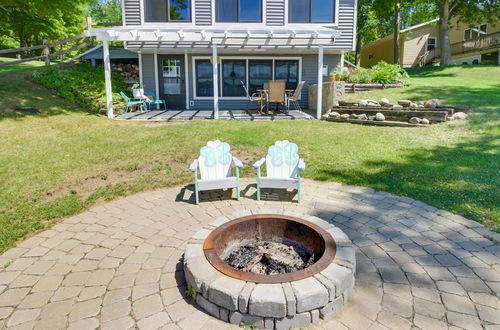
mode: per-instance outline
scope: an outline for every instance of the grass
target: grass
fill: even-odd
[[[253,177],[252,163],[264,155],[268,146],[278,139],[288,139],[297,143],[308,166],[304,177],[367,186],[414,198],[482,222],[496,231],[500,231],[499,192],[499,111],[500,67],[455,67],[414,73],[410,79],[411,87],[355,96],[360,98],[423,99],[438,97],[448,104],[470,105],[474,109],[470,121],[456,121],[424,128],[367,127],[349,124],[312,121],[250,123],[246,122],[210,121],[176,122],[158,124],[116,121],[90,114],[58,97],[51,91],[34,83],[29,77],[34,69],[19,68],[16,72],[0,73],[0,169],[0,251],[5,250],[21,237],[57,221],[62,217],[78,213],[96,202],[109,200],[137,192],[189,183],[193,180],[186,168],[206,141],[218,138],[231,144],[234,152],[246,165],[242,175]],[[40,115],[13,111],[19,105],[41,109]]]

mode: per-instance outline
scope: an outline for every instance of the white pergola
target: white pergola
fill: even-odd
[[[218,74],[218,48],[260,49],[318,49],[318,65],[317,118],[321,117],[322,99],[323,67],[324,49],[332,48],[334,41],[340,34],[338,30],[327,27],[322,27],[313,29],[306,25],[294,25],[293,28],[287,27],[274,27],[244,28],[236,26],[218,26],[200,27],[177,24],[170,25],[166,27],[161,26],[141,27],[119,27],[90,29],[87,34],[103,42],[103,52],[106,92],[107,112],[108,118],[113,118],[111,74],[109,52],[109,41],[119,41],[141,43],[154,42],[158,43],[158,47],[193,48],[211,48],[213,60],[213,88],[214,92],[213,103],[214,118],[219,119]]]

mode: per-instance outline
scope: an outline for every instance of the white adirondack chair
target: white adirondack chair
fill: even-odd
[[[200,149],[200,154],[199,158],[195,159],[188,169],[194,173],[196,204],[199,204],[199,191],[232,188],[237,188],[237,198],[240,199],[240,193],[239,170],[243,165],[241,161],[231,155],[229,144],[216,140],[207,142],[207,145]],[[234,163],[236,170],[236,176],[232,176],[231,163]],[[198,178],[198,167],[200,171],[201,178]]]
[[[261,189],[264,188],[289,189],[297,189],[298,193],[298,201],[300,204],[301,198],[301,189],[300,174],[305,168],[305,161],[297,155],[298,147],[297,145],[286,140],[282,141],[277,141],[274,145],[269,147],[267,156],[256,162],[253,166],[256,170],[257,174],[257,200],[261,200]],[[266,167],[267,177],[261,177],[261,166],[266,162]]]

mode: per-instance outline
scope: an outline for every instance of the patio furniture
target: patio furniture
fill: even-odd
[[[200,149],[200,154],[199,158],[195,159],[188,169],[194,173],[195,189],[195,196],[196,204],[199,204],[199,191],[233,188],[237,188],[237,199],[240,200],[240,192],[239,169],[243,167],[243,163],[230,153],[230,148],[229,144],[216,140],[207,142],[207,145]],[[236,176],[232,176],[231,163],[234,163],[235,167]],[[198,178],[198,167],[200,171],[201,178]]]
[[[298,201],[300,204],[301,198],[301,193],[300,174],[305,168],[305,161],[297,155],[298,147],[297,145],[286,140],[282,141],[277,141],[274,145],[269,147],[267,156],[256,162],[253,166],[256,170],[257,178],[257,200],[261,200],[261,189],[264,188],[289,189],[297,189],[298,193]],[[266,168],[267,176],[265,177],[261,176],[261,166],[266,162]]]
[[[135,107],[140,108],[143,112],[145,108],[145,101],[143,100],[132,101],[125,93],[121,92],[120,91],[120,95],[126,103],[125,109],[125,113],[129,112],[129,110],[131,107]]]
[[[265,94],[264,94],[259,91],[256,92],[250,95],[248,89],[243,81],[240,81],[242,86],[244,89],[248,100],[247,105],[247,111],[251,102],[257,102],[258,104],[258,113],[262,115],[262,110],[265,105],[266,98]]]
[[[285,101],[287,112],[290,110],[290,104],[291,102],[294,106],[296,110],[301,110],[300,103],[299,105],[298,99],[300,98],[302,89],[305,83],[305,81],[300,81],[297,86],[294,92],[292,93],[287,93],[286,96],[286,101]]]
[[[276,103],[277,105],[277,110],[279,109],[279,105],[285,103],[285,91],[286,81],[282,80],[272,80],[267,84],[269,84],[269,88],[267,102],[270,103]]]
[[[165,111],[166,109],[166,101],[164,100],[158,99],[156,98],[156,94],[152,92],[144,92],[144,94],[145,96],[151,98],[148,100],[149,99],[145,99],[146,106],[149,111],[153,110],[152,109],[151,105],[155,105],[155,110],[161,110],[161,108],[162,104]]]

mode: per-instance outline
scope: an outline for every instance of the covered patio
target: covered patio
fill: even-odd
[[[184,120],[201,120],[214,119],[215,114],[213,110],[153,110],[155,111],[143,112],[131,112],[118,115],[114,118],[120,120],[143,121],[161,121]],[[259,115],[253,111],[239,110],[220,110],[218,119],[223,120],[256,121],[294,120],[307,120],[314,119],[314,116],[302,111],[296,110],[292,110],[287,113],[270,114],[266,116]]]

